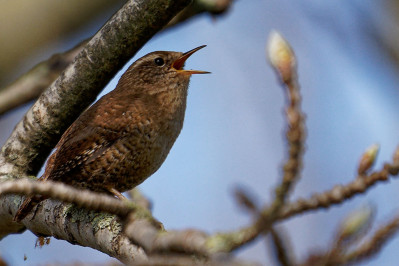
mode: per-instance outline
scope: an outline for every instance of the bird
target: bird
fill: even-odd
[[[87,189],[97,192],[110,193],[119,198],[123,197],[122,193],[137,186],[159,169],[169,153],[183,126],[190,78],[193,74],[206,74],[211,72],[196,70],[187,70],[183,69],[186,60],[193,54],[207,45],[202,45],[187,52],[159,51],[152,52],[136,60],[121,77],[115,89],[105,95],[80,115],[62,135],[52,154],[47,161],[44,173],[37,181],[44,182],[48,180],[61,182],[80,189]],[[47,198],[40,195],[25,198],[14,216],[14,221],[18,222],[25,218],[37,204]]]

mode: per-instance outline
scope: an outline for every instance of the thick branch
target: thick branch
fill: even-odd
[[[143,250],[137,246],[132,244],[122,232],[122,226],[119,222],[116,216],[103,213],[98,213],[79,208],[71,204],[65,204],[51,200],[45,200],[43,203],[39,204],[34,213],[29,215],[23,220],[23,224],[30,230],[35,233],[47,236],[54,236],[55,238],[62,239],[74,244],[91,247],[112,256],[125,263],[130,263],[136,260],[145,260],[146,256]],[[16,196],[1,197],[0,204],[0,219],[3,221],[11,221],[13,216],[17,209],[17,204],[20,198]],[[5,230],[8,234],[8,228],[0,227],[0,234]]]

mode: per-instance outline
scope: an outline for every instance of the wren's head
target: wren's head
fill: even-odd
[[[195,70],[184,70],[183,68],[186,60],[195,52],[205,47],[205,44],[189,51],[185,53],[168,51],[158,51],[150,53],[142,57],[132,64],[120,79],[119,84],[120,87],[134,87],[137,91],[131,93],[143,93],[151,95],[166,92],[172,93],[182,89],[187,90],[188,85],[191,74],[204,74],[210,72]]]

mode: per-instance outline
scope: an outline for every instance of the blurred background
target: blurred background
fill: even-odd
[[[189,59],[186,68],[212,71],[211,75],[200,75],[192,77],[184,128],[166,161],[159,171],[141,185],[140,189],[154,203],[154,215],[169,229],[197,228],[211,233],[239,228],[251,222],[251,217],[237,206],[232,193],[235,187],[244,187],[256,197],[260,205],[271,199],[272,190],[281,175],[281,166],[286,154],[284,136],[285,125],[283,111],[285,101],[283,91],[265,57],[265,44],[272,29],[278,30],[290,42],[297,56],[304,111],[307,115],[307,136],[305,162],[302,177],[290,199],[308,197],[313,193],[330,189],[336,184],[345,184],[353,180],[360,155],[374,142],[382,145],[376,168],[388,161],[399,143],[398,12],[397,0],[356,0],[343,2],[306,0],[298,1],[236,0],[225,14],[215,17],[204,14],[157,35],[137,54],[125,68],[138,58],[154,50],[186,51],[203,44],[209,45]],[[94,34],[125,1],[85,1],[17,0],[0,2],[0,87],[4,86],[50,55],[69,49],[82,40]],[[281,224],[290,236],[295,256],[301,261],[311,252],[329,247],[340,221],[352,211],[366,204],[373,204],[377,210],[376,224],[381,224],[398,211],[399,183],[395,180],[376,187],[341,206],[293,218]],[[99,263],[113,261],[110,257],[90,248],[84,248],[53,239],[48,247],[34,248],[36,238],[30,231],[20,235],[11,235],[0,241],[0,254],[11,265],[42,265],[50,263],[94,262]],[[266,239],[261,239],[237,252],[239,257],[267,265],[273,264]],[[29,103],[0,117],[0,145],[5,142],[16,123],[30,107]],[[396,265],[399,237],[391,240],[379,255],[363,265]],[[105,88],[103,94],[113,89],[124,68]]]

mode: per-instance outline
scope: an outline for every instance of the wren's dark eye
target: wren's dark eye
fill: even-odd
[[[163,66],[164,65],[164,61],[161,57],[157,57],[159,58],[154,59],[155,64],[159,66]]]

